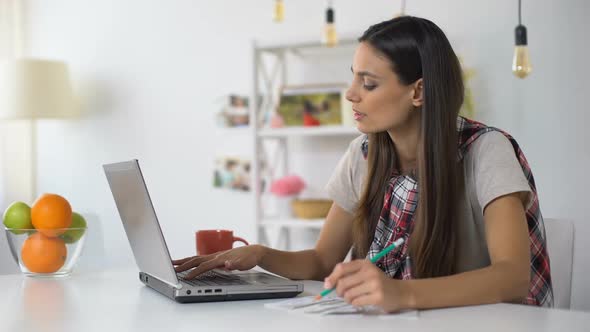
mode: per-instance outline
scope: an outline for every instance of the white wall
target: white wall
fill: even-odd
[[[130,262],[130,252],[101,168],[103,163],[133,158],[140,159],[173,256],[189,255],[194,251],[193,229],[228,226],[249,239],[254,237],[250,197],[242,194],[212,191],[210,174],[214,156],[232,147],[245,153],[249,150],[245,139],[215,132],[214,125],[215,98],[229,92],[249,93],[251,89],[251,41],[282,42],[318,39],[322,23],[324,2],[310,0],[286,1],[286,21],[280,26],[271,22],[272,1],[266,0],[182,1],[108,0],[27,0],[29,55],[62,59],[70,64],[75,82],[84,98],[86,115],[78,120],[39,123],[39,191],[52,191],[65,194],[77,210],[95,212],[101,221],[110,259],[116,265]],[[590,166],[589,133],[584,127],[589,118],[583,93],[588,93],[590,70],[586,62],[590,55],[586,34],[590,29],[587,18],[590,13],[590,3],[583,0],[541,0],[524,2],[523,19],[529,31],[529,41],[534,71],[528,80],[517,80],[510,72],[517,1],[408,0],[408,14],[430,18],[444,29],[467,66],[474,67],[478,72],[472,83],[479,118],[511,132],[522,145],[536,176],[542,210],[545,216],[572,218],[576,224],[575,262],[572,300],[574,308],[590,310],[589,258],[590,244],[583,240],[590,235],[585,188],[590,187],[587,172]],[[335,2],[337,26],[341,34],[356,37],[371,24],[389,18],[397,11],[398,1],[367,1],[339,0]]]

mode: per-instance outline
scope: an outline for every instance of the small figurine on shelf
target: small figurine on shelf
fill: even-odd
[[[270,122],[270,127],[273,128],[279,128],[284,127],[284,121],[283,116],[276,112],[272,115]]]

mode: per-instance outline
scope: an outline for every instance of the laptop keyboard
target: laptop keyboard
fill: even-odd
[[[180,272],[176,274],[182,281],[190,285],[195,286],[213,286],[236,285],[246,285],[251,284],[238,276],[218,273],[214,271],[209,271],[202,274],[192,279],[185,279],[185,276],[191,271],[189,270],[187,271]]]

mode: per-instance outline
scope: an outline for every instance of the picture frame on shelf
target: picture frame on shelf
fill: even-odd
[[[299,126],[303,126],[310,127],[315,126],[338,125],[344,125],[349,111],[349,103],[345,97],[347,86],[345,83],[337,83],[333,84],[287,86],[281,87],[280,96],[271,127],[277,127],[277,122],[286,127]],[[280,121],[276,121],[277,117]]]

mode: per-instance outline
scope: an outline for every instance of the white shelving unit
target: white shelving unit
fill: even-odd
[[[320,229],[324,223],[324,219],[308,219],[286,218],[265,218],[260,224],[260,226],[265,227],[280,227],[301,228]]]
[[[315,140],[316,139],[340,137],[347,142],[361,133],[354,127],[345,126],[292,127],[274,128],[267,128],[265,121],[280,97],[278,94],[281,87],[291,83],[288,78],[288,56],[293,56],[307,62],[319,59],[325,61],[335,57],[345,57],[350,60],[357,44],[357,40],[342,40],[338,47],[328,48],[318,42],[286,44],[265,46],[253,45],[253,91],[250,106],[250,122],[253,128],[252,189],[256,225],[258,229],[258,242],[272,247],[286,249],[290,249],[290,229],[305,229],[318,230],[322,228],[325,219],[298,219],[292,216],[269,215],[268,211],[269,203],[272,199],[268,190],[273,179],[289,173],[289,160],[290,156],[288,144],[289,140],[302,138]],[[262,174],[262,165],[265,165],[266,174]],[[273,231],[276,235],[270,236]],[[274,149],[268,148],[273,145]]]
[[[311,136],[345,136],[359,134],[358,130],[354,127],[336,126],[322,126],[318,127],[291,127],[276,129],[263,129],[258,131],[258,137],[271,138]]]

